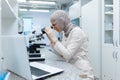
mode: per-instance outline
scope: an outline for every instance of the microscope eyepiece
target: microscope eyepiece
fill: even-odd
[[[43,34],[47,33],[45,31],[45,27],[41,29],[42,34]],[[53,26],[50,27],[53,29]]]
[[[45,28],[44,28],[42,29],[41,30],[42,34],[43,34],[47,33],[45,32]]]

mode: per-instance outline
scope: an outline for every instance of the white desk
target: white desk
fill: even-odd
[[[56,67],[64,69],[64,72],[60,74],[46,78],[45,80],[82,80],[79,76],[80,72],[81,71],[72,65],[64,61],[57,56],[53,53],[49,51],[46,49],[41,49],[41,54],[44,55],[45,59],[44,63],[43,61],[42,63],[50,65]],[[14,74],[11,74],[11,78],[13,78],[10,80],[26,80]]]

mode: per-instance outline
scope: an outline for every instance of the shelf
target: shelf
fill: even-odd
[[[111,29],[105,29],[105,31],[114,31]]]
[[[104,30],[107,31],[113,31],[113,27],[105,27]]]
[[[108,14],[113,14],[113,5],[105,5],[105,13]]]
[[[105,12],[105,14],[112,14],[113,16],[113,12]]]
[[[113,7],[113,5],[105,5],[105,7]]]
[[[104,13],[106,14],[113,14],[113,10],[109,10]]]
[[[12,8],[7,0],[3,0],[1,1],[2,3],[2,12],[1,10],[2,14],[1,13],[2,17],[3,18],[17,18],[17,15],[13,8]]]

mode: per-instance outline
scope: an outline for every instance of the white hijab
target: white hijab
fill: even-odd
[[[59,10],[55,11],[52,15],[51,14],[50,21],[55,23],[56,24],[60,27],[60,29],[64,31],[66,37],[68,37],[68,36],[70,32],[70,31],[76,26],[72,24],[70,20],[65,11],[61,10]]]

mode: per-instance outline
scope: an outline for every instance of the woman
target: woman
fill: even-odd
[[[85,80],[94,80],[93,70],[91,66],[90,61],[89,61],[87,53],[88,53],[87,44],[88,40],[87,42],[87,37],[83,30],[71,23],[71,22],[69,18],[66,13],[62,10],[58,10],[56,11],[51,15],[50,20],[52,25],[55,30],[59,32],[64,31],[64,35],[65,35],[62,41],[63,42],[59,42],[57,38],[55,36],[53,31],[50,27],[46,27],[45,30],[46,33],[48,37],[51,42],[52,47],[57,53],[58,54],[63,57],[66,61],[72,64],[81,70],[81,72],[80,77],[81,77]]]

